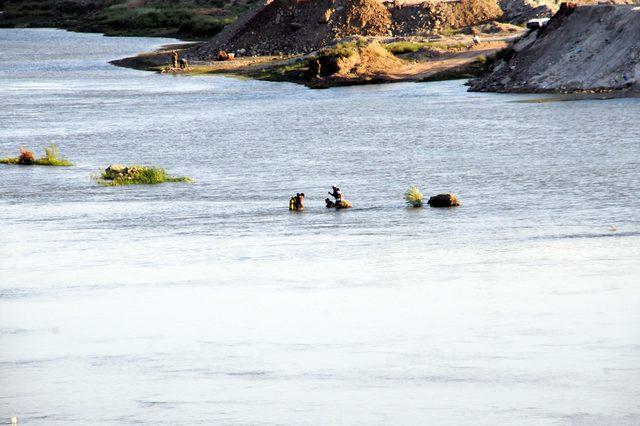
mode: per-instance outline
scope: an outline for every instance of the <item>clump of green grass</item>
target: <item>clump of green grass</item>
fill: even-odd
[[[72,166],[73,164],[68,160],[64,158],[60,158],[58,155],[59,153],[58,148],[55,144],[51,144],[49,147],[45,147],[45,156],[35,161],[35,165],[60,166]]]
[[[119,186],[139,184],[146,185],[157,184],[171,182],[193,182],[189,177],[177,177],[168,175],[164,169],[159,167],[134,165],[129,167],[119,166],[110,166],[96,178],[97,182],[105,186]]]
[[[466,49],[467,47],[464,43],[458,42],[453,43],[433,42],[398,41],[386,44],[384,46],[389,52],[395,55],[417,52],[422,49],[433,49],[443,51],[452,51]]]
[[[56,144],[51,144],[50,146],[45,148],[45,156],[35,160],[34,153],[21,147],[19,157],[14,157],[0,158],[0,163],[5,164],[30,165],[51,166],[59,166],[66,167],[74,165],[69,160],[57,157],[59,153]]]
[[[325,47],[318,52],[318,58],[324,57],[339,58],[348,58],[356,54],[358,47],[362,47],[365,43],[365,38],[359,38],[355,41],[351,41],[338,43],[332,46]]]
[[[423,43],[425,47],[430,48],[449,51],[456,50],[460,50],[468,48],[468,46],[461,42],[450,43],[434,42]]]
[[[421,207],[423,202],[424,197],[420,189],[416,186],[410,186],[403,196],[408,205],[415,207]]]
[[[399,41],[395,42],[389,43],[383,46],[390,52],[395,55],[399,54],[414,53],[421,49],[426,43],[413,42],[409,41]]]

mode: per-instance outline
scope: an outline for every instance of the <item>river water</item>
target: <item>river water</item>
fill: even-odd
[[[422,424],[614,425],[640,424],[640,99],[623,99],[570,102],[525,102],[541,96],[467,93],[462,81],[382,85],[313,91],[297,85],[217,77],[168,76],[113,67],[106,61],[148,50],[174,40],[123,38],[35,29],[0,31],[0,156],[14,156],[21,145],[41,153],[50,142],[77,165],[72,168],[0,167],[0,423],[15,415],[22,425],[147,424]],[[90,177],[111,163],[161,165],[174,174],[191,176],[196,183],[108,188],[97,185]],[[414,183],[427,194],[455,191],[464,205],[456,209],[409,209],[403,205],[402,193]],[[327,211],[322,204],[332,184],[338,184],[355,207],[349,211]],[[286,210],[290,194],[305,192],[307,211],[293,214]]]

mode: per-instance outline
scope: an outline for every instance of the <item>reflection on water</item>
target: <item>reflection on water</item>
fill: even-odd
[[[312,90],[295,85],[210,77],[165,76],[112,67],[107,61],[172,41],[159,39],[115,38],[50,30],[0,30],[3,58],[0,67],[0,156],[14,155],[21,145],[40,151],[52,141],[78,166],[68,169],[0,167],[0,389],[0,414],[17,416],[26,424],[253,424],[257,423],[314,424],[637,424],[639,420],[640,290],[638,286],[640,150],[638,144],[640,101],[628,97],[603,101],[521,103],[541,96],[468,94],[460,81]],[[196,184],[109,188],[97,186],[89,176],[113,162],[162,165],[174,174],[192,176]],[[407,209],[401,195],[413,183],[429,194],[453,190],[464,204],[455,210]],[[325,211],[323,201],[332,184],[338,184],[355,207],[349,211]],[[307,194],[307,211],[291,214],[286,210],[290,194]]]

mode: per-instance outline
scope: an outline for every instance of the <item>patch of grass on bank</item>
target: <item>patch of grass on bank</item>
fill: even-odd
[[[106,186],[121,186],[138,184],[141,185],[148,185],[175,182],[193,182],[189,177],[177,177],[168,175],[163,168],[151,166],[142,166],[136,165],[133,166],[118,168],[111,166],[94,179],[100,184]]]
[[[39,159],[35,159],[33,152],[22,148],[20,150],[20,155],[17,157],[0,158],[0,164],[31,165],[67,167],[74,165],[69,160],[59,157],[58,147],[54,144],[49,145],[51,146],[45,148],[45,155]]]
[[[323,57],[340,58],[349,58],[357,53],[358,46],[358,42],[342,42],[335,45],[323,48],[318,53],[317,57],[319,58]]]
[[[421,48],[425,46],[425,43],[414,42],[406,41],[397,41],[399,42],[394,42],[384,45],[385,49],[386,49],[391,53],[395,55],[402,54],[410,53],[414,53],[421,49]]]
[[[178,29],[178,33],[185,34],[190,34],[198,38],[205,37],[211,37],[219,32],[227,25],[233,22],[237,18],[233,17],[213,17],[204,15],[192,15],[189,20],[182,24]]]
[[[304,73],[307,72],[309,65],[309,61],[306,59],[302,59],[292,63],[290,63],[273,67],[266,67],[256,72],[249,72],[248,75],[257,79],[271,81],[300,81],[304,80]]]
[[[450,43],[438,42],[423,42],[401,41],[385,44],[384,46],[389,52],[395,55],[407,54],[408,53],[415,53],[422,49],[432,49],[444,51],[452,51],[466,49],[469,47],[461,42]]]
[[[129,29],[133,28],[138,29],[178,27],[191,18],[191,14],[185,10],[176,7],[166,8],[145,7],[131,8],[124,4],[117,4],[107,8],[99,14],[98,18],[101,23],[119,29]]]

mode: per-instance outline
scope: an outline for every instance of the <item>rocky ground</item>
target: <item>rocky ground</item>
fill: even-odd
[[[468,27],[499,19],[503,14],[496,0],[462,0],[454,2],[434,1],[416,4],[394,3],[384,3],[379,0],[319,0],[313,1],[261,0],[244,16],[211,40],[188,53],[192,59],[205,60],[215,58],[219,49],[251,55],[262,55],[307,53],[332,44],[345,37],[356,35],[393,37],[422,36],[450,34]]]
[[[566,8],[559,11],[545,28],[530,33],[514,45],[512,51],[496,64],[489,73],[471,82],[471,90],[478,91],[513,92],[590,92],[637,91],[640,87],[640,7],[631,5],[592,5]]]

